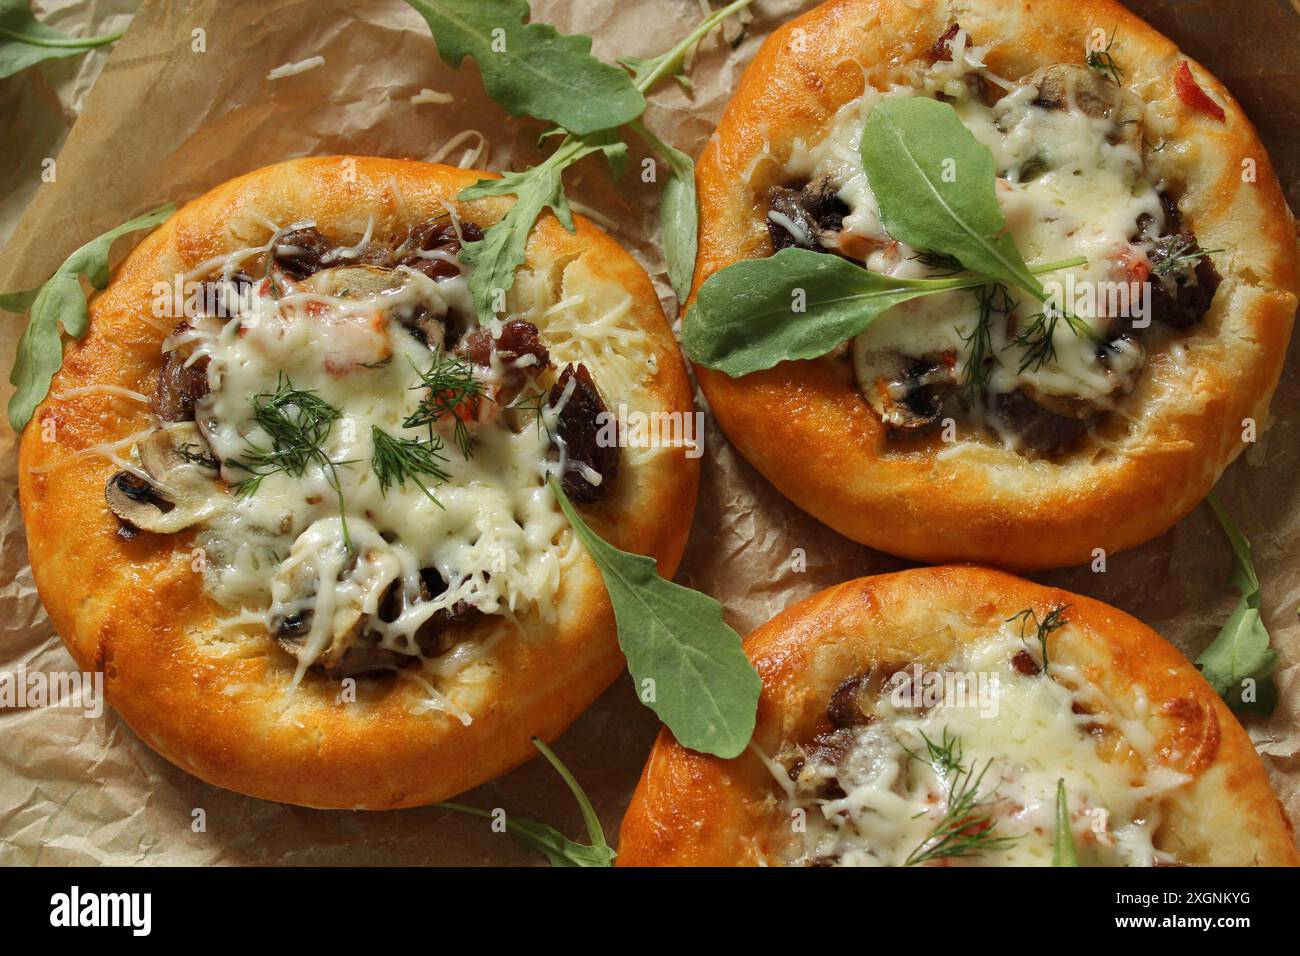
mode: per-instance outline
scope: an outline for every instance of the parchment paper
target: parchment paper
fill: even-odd
[[[27,288],[44,279],[74,247],[113,225],[168,200],[182,202],[235,175],[288,157],[345,152],[431,159],[456,132],[475,127],[491,141],[490,168],[517,168],[533,160],[538,123],[510,119],[485,97],[472,62],[455,72],[439,62],[425,23],[398,0],[146,0],[88,95],[67,97],[81,112],[59,156],[57,181],[41,185],[29,162],[56,149],[73,106],[58,105],[57,123],[39,115],[40,84],[85,84],[97,67],[63,61],[37,68],[43,76],[0,81],[0,104],[14,110],[11,83],[36,84],[4,128],[21,130],[15,158],[0,150],[18,185],[6,204],[32,202],[0,257],[0,290]],[[379,813],[316,811],[264,802],[207,786],[153,754],[112,711],[95,720],[67,707],[0,711],[0,863],[446,864],[538,862],[479,821],[431,808]],[[907,563],[849,542],[794,508],[737,456],[710,420],[699,508],[679,580],[718,597],[742,635],[797,600],[848,578],[905,567]],[[1300,635],[1300,491],[1295,480],[1300,436],[1300,381],[1292,360],[1273,405],[1275,418],[1257,446],[1224,477],[1219,492],[1253,543],[1264,595],[1264,616],[1283,660],[1277,675],[1283,700],[1271,719],[1247,722],[1281,799],[1300,819],[1300,735],[1296,729]],[[1261,130],[1294,207],[1300,199],[1300,16],[1284,0],[1164,0],[1131,5],[1229,84]],[[1105,575],[1077,568],[1035,577],[1101,599],[1136,615],[1194,657],[1213,637],[1236,601],[1225,586],[1230,552],[1204,506],[1159,540],[1111,558]],[[623,677],[555,745],[584,784],[612,840],[658,725]],[[694,94],[667,82],[652,97],[646,123],[679,148],[696,156],[720,115],[738,74],[769,30],[811,2],[758,0],[753,21],[735,50],[736,23],[705,41],[693,63]],[[34,592],[16,496],[14,434],[0,423],[0,671],[72,668]],[[588,32],[602,58],[658,53],[687,32],[702,14],[696,0],[533,0],[534,15],[566,32]],[[654,242],[657,190],[632,174],[615,183],[595,161],[569,175],[570,195],[603,215],[615,234],[652,272],[670,317],[675,307]],[[536,760],[462,798],[582,833],[578,810],[550,768]],[[104,17],[131,5],[72,1],[42,5],[64,10],[61,29],[117,28]],[[0,367],[9,369],[20,323],[0,313]],[[323,66],[270,82],[270,69],[321,55]],[[424,88],[454,93],[454,103],[413,105],[409,98]],[[791,570],[795,548],[806,553],[806,571]],[[205,52],[195,52],[195,29],[202,29]]]

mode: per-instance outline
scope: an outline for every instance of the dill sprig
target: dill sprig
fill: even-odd
[[[403,422],[403,426],[409,428],[428,426],[431,442],[434,437],[433,425],[449,416],[454,420],[453,438],[463,457],[467,460],[472,456],[472,445],[468,427],[459,410],[462,405],[473,405],[484,398],[482,383],[474,374],[470,363],[451,356],[439,354],[427,370],[415,369],[422,382],[413,389],[427,389],[428,393],[422,398],[418,406]]]
[[[345,548],[351,551],[345,504],[336,466],[351,463],[332,461],[324,449],[334,423],[341,418],[341,411],[328,403],[313,391],[295,388],[287,377],[280,375],[274,392],[256,394],[252,400],[254,419],[270,438],[269,449],[247,441],[242,459],[227,459],[226,466],[249,472],[249,477],[234,484],[233,489],[238,496],[255,494],[266,477],[280,473],[300,479],[311,465],[320,465],[337,497]]]
[[[1112,32],[1104,49],[1088,51],[1085,61],[1087,66],[1094,69],[1109,73],[1117,84],[1121,83],[1122,70],[1110,52],[1118,29],[1112,31]]]
[[[970,333],[961,337],[968,347],[969,352],[963,376],[962,390],[970,400],[984,391],[988,383],[992,365],[1001,365],[992,347],[991,326],[993,315],[999,314],[1005,317],[1014,309],[1014,303],[1005,285],[1000,282],[973,290],[979,304],[979,311],[975,328]]]
[[[449,480],[450,475],[442,466],[448,459],[442,454],[443,444],[441,437],[432,436],[428,439],[406,439],[390,435],[372,424],[372,467],[380,483],[381,493],[385,496],[390,487],[401,487],[408,481],[414,484],[436,505],[442,507],[420,476],[432,477],[438,484]]]
[[[946,725],[942,730],[941,740],[937,743],[929,738],[922,730],[920,734],[926,746],[927,754],[925,761],[929,763],[945,777],[952,771],[965,771],[961,742],[958,736],[949,734],[949,729]],[[918,760],[924,759],[909,749],[903,746],[904,751],[911,757]]]
[[[955,275],[966,271],[965,267],[955,256],[935,251],[923,250],[910,257],[910,259],[921,263],[937,273],[937,277],[943,277]]]
[[[991,757],[977,774],[973,768],[958,765],[943,773],[949,796],[945,815],[903,863],[908,866],[918,865],[938,859],[965,856],[1011,848],[1019,838],[997,834],[996,821],[984,810],[997,800],[996,791],[986,797],[979,794],[982,781],[992,763]]]
[[[1035,632],[1041,648],[1043,673],[1048,675],[1049,661],[1047,638],[1054,632],[1064,626],[1067,622],[1065,615],[1069,605],[1056,605],[1048,611],[1044,617],[1040,619],[1032,608],[1027,608],[1006,619],[1006,623],[1020,621],[1019,635],[1022,641],[1026,640],[1029,629],[1032,628]]]
[[[1056,358],[1056,353],[1054,340],[1059,314],[1055,309],[1048,309],[1029,317],[1023,331],[1010,341],[1007,347],[1018,347],[1024,350],[1019,368],[1020,375],[1031,369],[1036,371]]]
[[[1152,272],[1160,277],[1185,271],[1205,257],[1223,251],[1219,249],[1205,250],[1200,247],[1198,241],[1193,237],[1178,236],[1170,246],[1168,254],[1152,267]]]

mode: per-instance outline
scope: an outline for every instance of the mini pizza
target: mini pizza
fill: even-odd
[[[1296,865],[1293,832],[1245,731],[1192,665],[1148,627],[1105,604],[969,564],[919,569],[853,581],[822,592],[780,614],[746,638],[745,647],[764,681],[756,729],[749,751],[730,762],[685,750],[662,730],[622,825],[618,861],[624,865],[805,865],[810,866],[1049,865],[1056,856],[1081,866]]]
[[[922,98],[946,105],[992,163],[989,188],[1005,224],[984,242],[1011,240],[1038,281],[1056,286],[1050,305],[1003,281],[913,298],[821,354],[734,376],[696,364],[701,386],[728,438],[789,499],[843,534],[871,546],[921,561],[974,560],[1025,569],[1069,565],[1142,543],[1166,530],[1201,500],[1230,461],[1263,430],[1293,325],[1297,283],[1295,224],[1256,131],[1222,84],[1137,17],[1112,1],[910,3],[903,0],[831,0],[773,33],[748,69],[698,165],[701,231],[695,290],[726,266],[795,247],[846,260],[892,282],[969,275],[951,248],[908,246],[884,225],[908,219],[889,196],[875,196],[864,156],[896,148],[870,121],[877,107],[898,116],[898,99]],[[908,164],[952,190],[983,189],[952,157],[899,151],[876,182],[895,179]]]
[[[409,161],[333,156],[292,161],[236,178],[185,206],[137,247],[90,306],[91,332],[68,348],[63,368],[22,438],[21,496],[36,584],[56,627],[80,665],[105,673],[107,697],[144,741],[180,767],[215,784],[264,798],[318,807],[389,808],[439,801],[500,774],[534,753],[529,738],[557,736],[623,668],[612,612],[597,570],[576,540],[547,482],[553,475],[603,536],[618,547],[653,556],[670,576],[684,547],[699,473],[681,448],[619,447],[615,409],[682,413],[692,405],[686,374],[648,276],[615,242],[581,218],[573,234],[548,215],[539,222],[501,313],[480,324],[459,250],[502,217],[512,198],[457,201],[461,189],[492,174]]]

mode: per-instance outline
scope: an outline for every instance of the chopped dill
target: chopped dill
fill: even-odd
[[[435,504],[442,507],[420,476],[428,476],[440,483],[449,480],[450,475],[442,466],[448,460],[442,453],[443,443],[441,437],[433,436],[428,439],[405,439],[390,435],[372,424],[372,440],[373,446],[372,465],[380,484],[381,494],[386,495],[390,487],[402,486],[408,481],[414,484]]]
[[[449,416],[454,420],[454,440],[466,461],[472,456],[472,443],[462,406],[474,407],[484,397],[482,383],[475,375],[469,362],[439,353],[426,371],[416,370],[422,382],[413,389],[427,389],[428,393],[422,398],[418,406],[403,422],[403,426],[408,428],[428,426],[430,439],[434,439],[433,428],[435,423]]]
[[[1085,61],[1088,67],[1110,74],[1117,84],[1121,83],[1122,70],[1110,52],[1115,39],[1117,28],[1112,32],[1104,49],[1088,51]]]
[[[1018,372],[1022,374],[1028,370],[1039,370],[1048,363],[1055,360],[1056,353],[1054,340],[1059,314],[1055,309],[1050,308],[1030,316],[1024,329],[1008,343],[1008,348],[1015,346],[1024,349]]]
[[[992,345],[991,326],[993,315],[999,314],[1005,317],[1011,313],[1015,305],[1005,285],[999,282],[973,290],[979,304],[979,313],[975,327],[969,334],[961,336],[969,351],[961,388],[970,401],[984,391],[988,383],[992,365],[1000,365]]]
[[[914,261],[918,261],[937,273],[936,277],[946,277],[958,274],[966,271],[965,267],[955,256],[934,251],[921,251],[908,258]]]
[[[944,776],[954,771],[966,771],[962,761],[962,749],[959,736],[954,735],[950,736],[948,727],[944,726],[940,742],[933,742],[922,730],[920,734],[926,745],[927,753],[925,760]],[[904,751],[911,757],[918,760],[923,759],[904,746]]]
[[[1040,644],[1042,656],[1043,674],[1048,675],[1049,661],[1047,639],[1054,632],[1064,626],[1067,622],[1065,615],[1069,605],[1056,605],[1048,611],[1044,617],[1040,619],[1032,608],[1027,608],[1006,619],[1006,623],[1020,621],[1020,637],[1022,641],[1026,640],[1028,631],[1032,627]]]
[[[1165,276],[1186,271],[1204,257],[1223,251],[1219,249],[1207,250],[1202,249],[1194,237],[1178,236],[1170,246],[1167,255],[1152,267],[1152,272],[1159,276]]]
[[[270,438],[270,448],[264,448],[252,442],[247,442],[241,459],[227,459],[226,466],[247,471],[250,476],[232,485],[237,496],[256,494],[264,478],[281,472],[295,478],[302,477],[313,463],[320,466],[337,497],[344,543],[348,551],[352,550],[343,495],[337,472],[337,465],[351,463],[332,461],[324,449],[334,423],[340,419],[342,413],[311,390],[297,389],[287,377],[281,376],[274,392],[257,394],[252,399],[254,419]]]
[[[904,865],[913,866],[940,859],[1008,849],[1016,843],[1017,837],[998,835],[996,822],[985,809],[997,800],[996,791],[986,796],[979,795],[982,781],[992,763],[991,757],[977,774],[973,766],[967,767],[957,764],[942,771],[948,791],[948,803],[944,816],[904,861]],[[954,745],[960,761],[960,746],[957,738],[953,738],[946,752],[950,759]],[[941,770],[940,765],[935,763],[936,772]],[[927,746],[933,748],[933,744],[927,740]]]

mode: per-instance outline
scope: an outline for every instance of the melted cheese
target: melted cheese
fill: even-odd
[[[1086,115],[1071,99],[1066,109],[1050,110],[1032,105],[1037,87],[1011,84],[984,69],[981,48],[969,49],[964,31],[953,42],[953,59],[912,71],[905,82],[882,91],[871,87],[839,110],[825,138],[814,144],[796,143],[785,169],[791,177],[832,182],[851,211],[844,221],[844,231],[872,250],[864,261],[871,271],[907,277],[933,275],[908,245],[894,242],[881,223],[879,208],[863,169],[859,146],[867,115],[887,97],[944,95],[976,139],[991,150],[998,177],[997,198],[1018,248],[1030,266],[1084,256],[1087,264],[1038,277],[1040,282],[1059,281],[1062,304],[1100,332],[1108,323],[1109,307],[1137,288],[1128,285],[1134,260],[1141,276],[1146,250],[1129,244],[1139,217],[1148,214],[1158,227],[1165,221],[1157,187],[1144,174],[1140,135],[1115,140],[1113,121]],[[990,325],[992,351],[999,361],[992,369],[987,390],[994,395],[1028,386],[1040,394],[1082,397],[1102,406],[1130,388],[1146,357],[1132,344],[1100,359],[1095,344],[1059,320],[1052,338],[1056,357],[1039,368],[1021,369],[1024,349],[1012,342],[1029,317],[1043,310],[1043,304],[1012,288],[1013,314],[1022,322],[1018,330],[997,318]],[[952,352],[963,376],[980,308],[971,292],[954,292],[912,300],[878,320],[853,343],[860,370],[866,367],[871,353],[894,352],[913,357]],[[963,77],[973,72],[1010,91],[991,107],[974,95]]]
[[[962,767],[978,776],[978,813],[994,822],[994,834],[1013,840],[1010,846],[942,860],[951,865],[1044,865],[1050,863],[1055,826],[1057,780],[1065,780],[1072,837],[1083,865],[1146,865],[1170,859],[1152,844],[1162,819],[1160,801],[1188,779],[1159,764],[1154,752],[1156,741],[1144,721],[1145,699],[1137,692],[1137,715],[1126,716],[1070,666],[1052,662],[1050,676],[1021,674],[1010,660],[1027,645],[1008,628],[966,648],[943,669],[949,692],[924,701],[887,687],[871,704],[869,724],[839,733],[854,735],[846,756],[834,764],[813,750],[793,786],[781,765],[771,763],[786,791],[790,811],[803,810],[807,824],[792,862],[831,861],[838,865],[902,865],[923,848],[947,813],[953,786],[961,783],[952,770],[932,761],[926,743],[957,739]],[[1120,733],[1137,757],[1109,762],[1101,757],[1090,723]],[[828,799],[815,798],[817,783],[836,778],[845,795]],[[913,689],[937,687],[937,679],[927,674]],[[966,675],[965,694],[953,693],[957,675]]]

